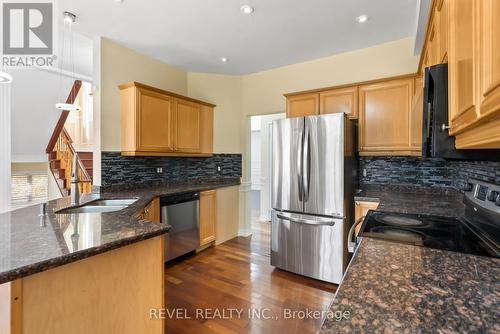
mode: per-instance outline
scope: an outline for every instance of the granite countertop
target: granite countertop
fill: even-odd
[[[349,311],[349,317],[338,321],[334,318],[325,320],[319,333],[500,333],[500,286],[498,282],[500,275],[500,259],[469,255],[409,245],[394,243],[377,239],[363,238],[359,246],[333,302],[330,311]]]
[[[135,202],[123,210],[107,213],[56,214],[55,212],[70,206],[70,198],[67,197],[47,202],[46,216],[40,216],[40,204],[0,214],[0,284],[30,275],[127,245],[167,233],[171,226],[144,220],[138,221],[137,216],[154,197],[171,195],[186,192],[207,190],[239,184],[239,179],[216,179],[192,182],[146,185],[130,187],[116,187],[96,188],[93,193],[82,195],[81,204],[98,199],[138,198]]]
[[[361,241],[353,257],[342,282],[330,307],[331,314],[348,311],[349,316],[337,321],[337,317],[326,317],[319,333],[455,333],[476,332],[481,333],[500,332],[500,286],[498,282],[500,275],[500,259],[477,256],[398,243],[365,237]],[[367,186],[355,195],[355,200],[380,202],[378,210],[393,212],[453,216],[460,216],[464,210],[462,193],[450,188],[434,188],[407,186],[400,187],[386,186]]]

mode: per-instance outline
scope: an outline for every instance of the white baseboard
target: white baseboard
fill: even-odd
[[[242,229],[238,231],[238,236],[244,237],[248,237],[248,236],[252,235],[252,231],[248,229]]]

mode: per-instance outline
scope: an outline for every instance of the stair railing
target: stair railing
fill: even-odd
[[[76,151],[72,144],[72,139],[64,127],[66,121],[70,112],[69,110],[63,110],[52,134],[46,149],[46,153],[50,155],[52,152],[56,152],[57,161],[59,159],[61,169],[64,169],[66,184],[62,185],[57,183],[63,195],[62,186],[69,192],[70,188],[71,173],[73,156],[76,155],[78,164],[77,173],[80,181],[79,186],[80,193],[92,192],[92,180]],[[70,104],[74,103],[82,84],[81,80],[75,80],[68,97],[66,103]]]
[[[72,144],[72,140],[67,132],[63,127],[63,130],[58,138],[56,145],[54,149],[57,155],[57,160],[59,160],[61,164],[61,168],[65,170],[66,189],[70,189],[70,181],[71,179],[72,165],[73,158],[76,154],[77,160],[77,172],[78,178],[80,182],[78,186],[81,193],[91,192],[92,188],[92,180],[78,155]]]

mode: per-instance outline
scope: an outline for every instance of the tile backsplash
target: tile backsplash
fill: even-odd
[[[474,178],[489,182],[500,184],[500,162],[482,161],[451,161],[440,159],[425,159],[410,157],[360,157],[360,161],[359,165],[360,171],[360,186],[368,184],[417,185],[435,187],[453,187],[459,189],[468,178]],[[366,170],[366,176],[362,173]]]
[[[123,156],[118,152],[102,152],[101,157],[101,182],[102,186],[148,183],[151,182],[162,182],[193,181],[201,179],[220,178],[239,178],[242,174],[242,158],[241,154],[215,154],[211,157],[181,157],[127,157]],[[161,173],[156,172],[158,168],[162,169]],[[220,173],[217,169],[217,165],[221,167]]]

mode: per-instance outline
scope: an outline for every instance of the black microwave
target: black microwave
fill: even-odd
[[[423,100],[423,123],[422,158],[440,158],[452,160],[500,160],[500,149],[477,149],[459,150],[455,148],[455,137],[449,135],[448,130],[448,64],[438,64],[425,69]]]

